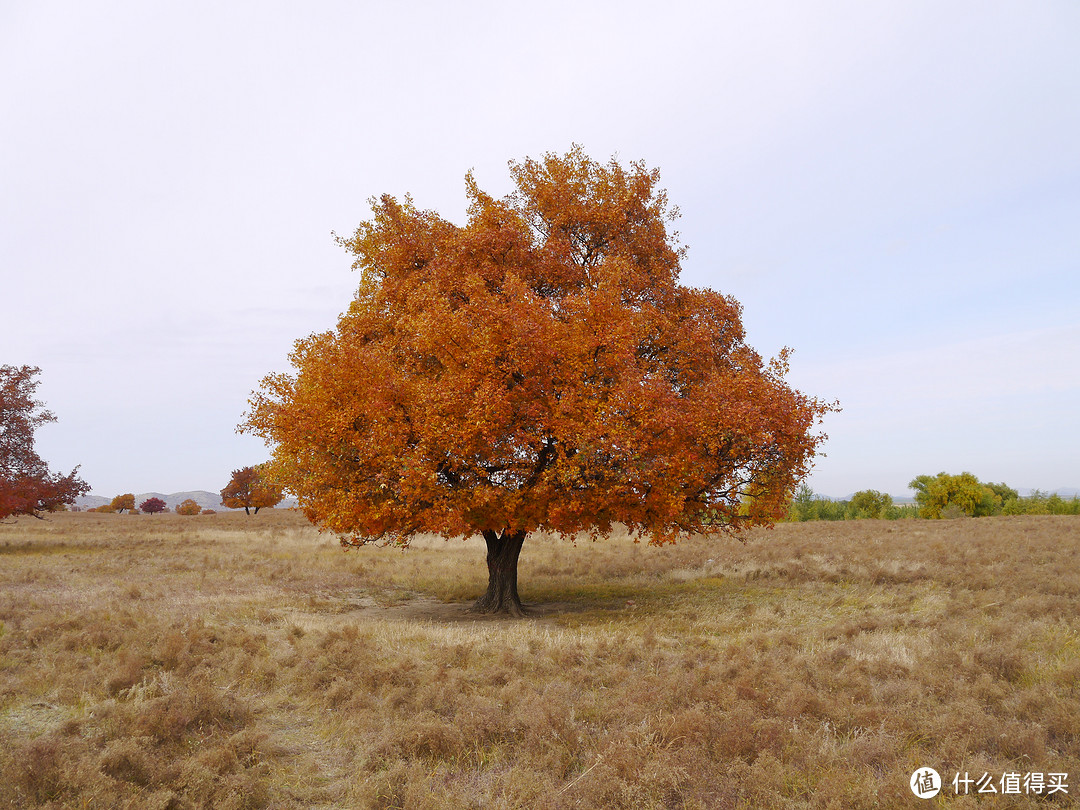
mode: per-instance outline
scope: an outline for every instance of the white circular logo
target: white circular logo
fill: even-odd
[[[942,785],[940,776],[936,770],[926,767],[922,767],[917,769],[912,775],[910,781],[910,786],[913,793],[918,797],[924,799],[928,799],[935,796],[940,792]]]

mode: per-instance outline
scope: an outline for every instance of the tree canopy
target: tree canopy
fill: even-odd
[[[201,513],[202,509],[197,502],[189,498],[177,505],[175,510],[177,514],[188,516],[197,515]]]
[[[115,496],[110,505],[111,509],[122,514],[124,510],[134,510],[135,506],[135,495],[131,493]]]
[[[417,531],[453,536],[483,534],[488,546],[489,586],[476,609],[519,613],[515,568],[523,539],[534,530],[603,536],[618,522],[655,545],[673,541],[682,533],[735,531],[778,518],[825,436],[812,431],[832,405],[802,394],[785,383],[788,350],[767,363],[745,342],[739,302],[713,290],[687,288],[677,283],[684,250],[668,226],[678,214],[658,187],[659,173],[641,164],[595,163],[577,146],[569,153],[509,164],[517,189],[505,199],[493,199],[467,175],[468,221],[463,227],[388,195],[372,201],[373,216],[350,237],[338,237],[362,276],[356,296],[333,330],[298,340],[290,357],[295,373],[266,376],[240,429],[261,435],[272,448],[274,476],[295,494],[309,519],[351,545],[384,540],[403,544]]]
[[[55,416],[43,408],[43,403],[33,398],[39,381],[34,378],[41,372],[38,367],[2,365],[0,369],[0,519],[13,515],[31,515],[40,517],[41,513],[57,509],[89,491],[90,486],[77,476],[78,466],[65,476],[51,472],[35,450],[35,430],[42,425],[56,420]]]
[[[937,476],[919,475],[908,484],[916,492],[915,499],[919,509],[919,516],[926,518],[940,518],[949,510],[969,516],[983,516],[992,514],[1003,506],[1003,496],[1016,498],[1016,491],[1002,484],[983,484],[973,473],[965,472],[955,476],[942,471]]]
[[[166,509],[166,502],[160,498],[154,497],[150,497],[142,502],[139,506],[140,511],[150,514],[154,514],[162,512]]]
[[[220,492],[222,505],[231,508],[244,508],[246,513],[250,515],[253,507],[256,515],[260,508],[276,506],[284,497],[280,488],[264,480],[261,469],[262,465],[254,467],[249,466],[233,471],[230,481]]]

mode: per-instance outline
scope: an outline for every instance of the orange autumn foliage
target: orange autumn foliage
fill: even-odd
[[[678,215],[657,185],[659,174],[641,164],[595,163],[576,146],[569,154],[510,164],[517,191],[495,200],[467,176],[468,220],[463,228],[388,195],[373,202],[373,217],[340,243],[353,254],[362,277],[356,297],[333,330],[298,340],[290,359],[297,373],[268,375],[253,397],[243,430],[262,436],[273,449],[274,476],[295,494],[309,519],[352,544],[382,540],[405,543],[414,532],[486,536],[493,587],[504,589],[477,608],[517,612],[516,562],[522,539],[534,530],[605,536],[616,522],[659,545],[682,534],[733,531],[769,522],[785,512],[787,496],[805,475],[823,436],[812,431],[831,406],[794,390],[785,381],[787,351],[767,364],[745,343],[739,302],[712,290],[685,288],[678,283],[682,250],[667,225]],[[494,584],[493,554],[504,583]]]
[[[201,508],[198,503],[191,499],[186,499],[175,507],[176,514],[180,515],[191,516],[200,514]]]
[[[232,471],[232,476],[228,484],[220,492],[222,506],[234,509],[243,508],[249,516],[253,507],[256,515],[260,508],[273,508],[284,498],[281,489],[264,480],[262,473],[263,464],[254,467],[250,466]]]

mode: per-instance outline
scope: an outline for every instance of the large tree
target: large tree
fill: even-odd
[[[42,512],[52,511],[72,502],[79,496],[89,491],[90,487],[77,476],[78,466],[66,475],[51,473],[36,451],[34,433],[37,427],[57,420],[34,396],[38,383],[35,377],[41,372],[38,367],[2,365],[0,369],[0,519],[13,515],[32,515],[39,518]]]
[[[474,610],[521,614],[516,565],[525,537],[534,530],[603,536],[618,522],[656,545],[675,540],[680,534],[734,532],[775,519],[806,472],[824,436],[812,431],[831,406],[792,389],[785,381],[787,350],[767,364],[744,340],[740,305],[728,295],[678,284],[683,249],[667,225],[678,215],[657,185],[659,173],[640,164],[596,163],[576,147],[569,153],[509,164],[517,189],[505,199],[493,199],[467,175],[468,221],[462,228],[390,195],[372,201],[373,217],[340,243],[354,255],[360,289],[334,330],[298,340],[290,358],[296,373],[268,375],[255,393],[241,429],[262,436],[272,448],[274,474],[296,497],[309,519],[351,545],[380,541],[406,544],[414,532],[483,536],[487,544],[488,586]]]

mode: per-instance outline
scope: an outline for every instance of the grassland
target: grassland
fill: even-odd
[[[281,807],[438,808],[1034,807],[1071,805],[1080,793],[1080,522],[1074,517],[1007,517],[970,520],[784,524],[737,542],[693,540],[660,550],[622,539],[574,545],[543,537],[529,538],[521,555],[521,593],[535,615],[523,621],[475,617],[465,610],[486,584],[481,543],[421,538],[411,551],[371,548],[346,553],[291,512],[189,517],[67,514],[0,525],[0,807],[246,808]],[[927,803],[914,798],[907,781],[923,765],[944,774],[1068,773],[1069,794],[956,796],[951,785]]]

